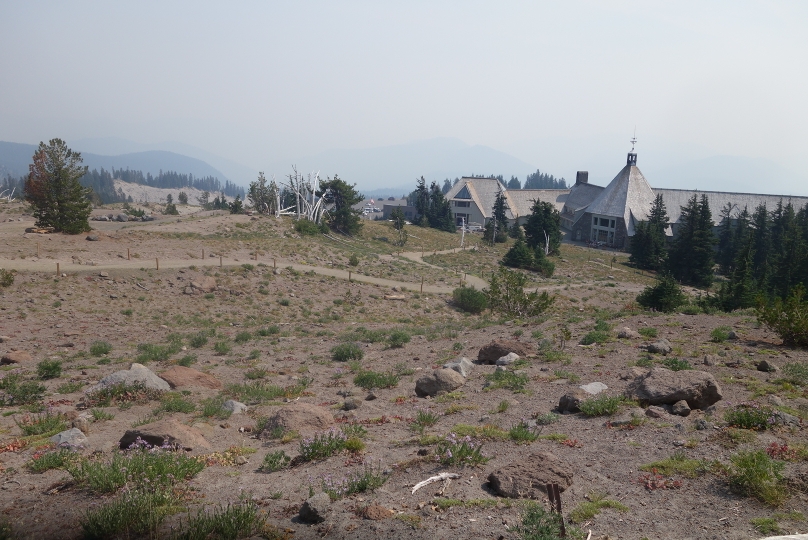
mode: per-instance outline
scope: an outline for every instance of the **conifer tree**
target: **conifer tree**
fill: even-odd
[[[650,210],[648,222],[640,222],[635,228],[635,233],[629,245],[630,259],[637,267],[652,270],[659,270],[664,268],[667,255],[667,242],[666,231],[668,224],[668,217],[662,194],[657,194]]]
[[[683,283],[699,287],[709,287],[712,283],[713,279],[714,249],[715,238],[712,231],[713,224],[707,196],[703,194],[700,201],[694,194],[686,206],[682,207],[678,233],[673,242],[669,254],[669,262],[668,267],[673,277]]]
[[[560,253],[561,234],[560,227],[560,215],[557,209],[551,203],[535,200],[531,209],[531,213],[524,227],[526,239],[528,246],[535,249],[540,246],[543,250],[547,244],[549,247],[547,254],[556,255]]]
[[[534,259],[530,248],[521,240],[517,240],[505,255],[502,260],[502,264],[506,266],[516,268],[529,269],[533,267]]]
[[[41,141],[33,157],[33,162],[29,167],[29,174],[25,182],[24,194],[26,201],[32,205],[37,227],[53,227],[55,231],[76,234],[91,230],[88,221],[92,208],[89,197],[91,190],[81,186],[79,180],[87,173],[87,167],[81,165],[82,159],[80,153],[70,150],[64,141],[57,138],[49,141],[48,145]]]

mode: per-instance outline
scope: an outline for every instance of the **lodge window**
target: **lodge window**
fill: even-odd
[[[470,201],[453,201],[455,207],[470,207]]]

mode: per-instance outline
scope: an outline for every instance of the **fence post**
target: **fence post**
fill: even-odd
[[[127,248],[127,260],[131,260],[130,248]]]
[[[40,245],[41,244],[37,243],[37,258],[41,257],[40,256]]]
[[[159,258],[155,258],[156,264],[156,270],[159,270]]]
[[[352,273],[349,269],[348,274],[348,278],[350,284],[351,280]]]
[[[222,255],[220,255],[220,268],[222,268]]]
[[[57,277],[60,276],[60,263],[58,262],[57,261],[56,266],[57,271],[56,273]]]
[[[204,248],[202,248],[202,259],[204,263],[205,255]]]
[[[424,278],[422,275],[420,289],[420,293],[423,293]]]

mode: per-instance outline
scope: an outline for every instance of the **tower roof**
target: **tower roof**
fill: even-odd
[[[647,220],[649,212],[654,200],[655,196],[649,184],[639,169],[636,165],[636,154],[632,152],[628,154],[627,164],[601,193],[586,208],[587,213],[623,218],[625,222],[629,235],[633,235],[634,225],[639,221]]]

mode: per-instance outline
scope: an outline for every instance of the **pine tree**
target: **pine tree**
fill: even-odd
[[[349,184],[335,175],[334,178],[320,183],[320,191],[316,194],[323,198],[323,202],[329,205],[333,205],[329,213],[328,226],[345,234],[353,235],[358,233],[362,226],[361,221],[361,213],[351,207],[363,200],[363,196],[357,192],[354,185]]]
[[[770,258],[772,249],[771,228],[771,222],[770,215],[764,202],[756,208],[752,218],[752,239],[753,262],[752,266],[753,276],[760,290],[764,292],[768,292],[768,282],[770,274]]]
[[[91,190],[83,187],[79,181],[87,172],[87,167],[81,165],[82,161],[80,153],[71,151],[63,141],[57,138],[49,141],[48,145],[41,141],[33,157],[33,162],[29,167],[29,174],[25,184],[24,194],[26,201],[32,205],[37,227],[53,227],[55,231],[76,234],[91,230],[88,221],[92,208],[89,197]]]
[[[531,214],[528,218],[524,228],[526,239],[528,246],[534,249],[540,247],[543,249],[548,246],[548,255],[556,255],[560,254],[561,233],[560,228],[560,215],[557,209],[551,203],[535,200],[531,210]]]
[[[718,248],[716,256],[716,261],[719,265],[719,269],[722,274],[727,275],[731,272],[732,263],[735,258],[734,248],[734,230],[732,222],[732,211],[734,207],[733,203],[728,203],[720,210],[720,219],[718,241]]]
[[[729,282],[723,283],[718,294],[718,299],[722,309],[726,311],[732,311],[736,309],[742,309],[754,306],[757,293],[757,288],[754,282],[752,271],[753,254],[751,237],[749,238],[733,263],[733,270]]]
[[[517,240],[505,255],[502,260],[502,264],[509,267],[516,268],[529,269],[533,267],[534,261],[533,255],[530,248],[521,240]]]
[[[439,186],[436,182],[432,182],[429,193],[429,206],[427,212],[427,218],[430,227],[447,232],[454,232],[456,228],[454,224],[449,202],[445,197]]]
[[[428,217],[430,202],[430,195],[423,175],[417,182],[416,189],[412,194],[414,199],[411,204],[416,208],[416,219],[415,224],[424,227],[430,226]]]
[[[504,243],[507,239],[508,226],[506,210],[508,210],[508,206],[501,184],[492,209],[492,218],[489,220],[490,228],[486,228],[488,235],[486,239],[494,243]]]
[[[521,183],[517,177],[512,175],[507,185],[507,188],[517,190],[521,189]]]
[[[703,194],[700,201],[694,194],[686,206],[682,207],[678,233],[674,240],[669,253],[669,262],[668,267],[673,277],[683,283],[699,287],[709,287],[713,280],[714,248],[715,239],[712,230],[713,225],[708,198]]]
[[[648,222],[640,222],[635,228],[635,234],[631,239],[629,246],[630,258],[631,262],[640,268],[658,271],[664,268],[667,255],[667,243],[666,230],[668,226],[668,219],[666,208],[662,196],[657,194],[650,210]]]

